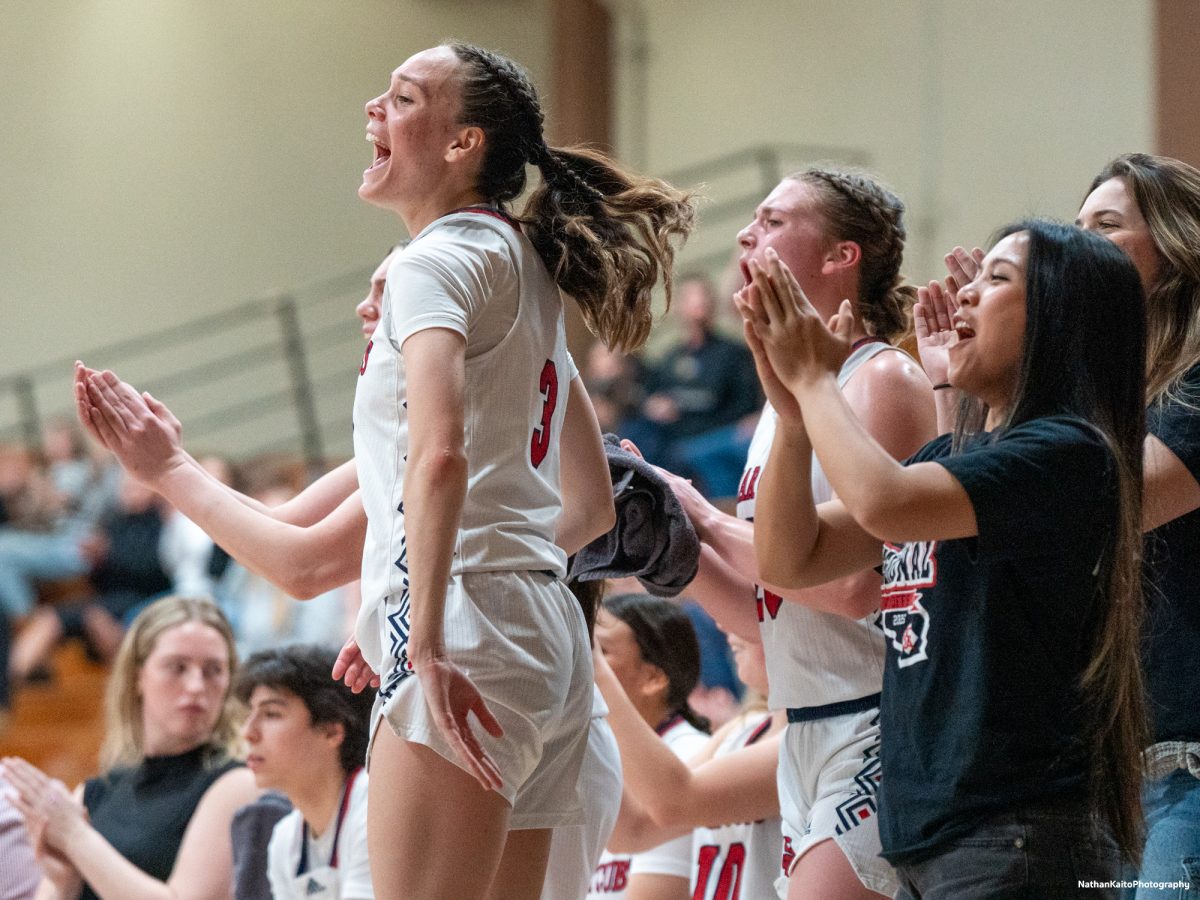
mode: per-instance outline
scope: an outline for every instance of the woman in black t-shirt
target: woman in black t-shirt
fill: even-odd
[[[1145,752],[1146,841],[1140,872],[1142,882],[1171,882],[1186,878],[1200,886],[1200,674],[1200,600],[1194,587],[1200,579],[1200,390],[1200,170],[1169,157],[1136,153],[1114,158],[1093,180],[1075,223],[1113,242],[1132,259],[1146,293],[1148,433],[1144,446],[1144,524],[1149,534],[1146,556],[1147,574],[1155,588],[1149,592],[1142,648],[1151,726],[1150,744]],[[975,258],[958,248],[947,257],[952,272],[944,291],[935,283],[921,299],[928,309],[917,316],[927,335],[921,342],[923,363],[934,382],[945,382],[945,347],[955,340],[947,315],[953,310],[954,289],[977,272]],[[1157,896],[1157,890],[1147,887],[1140,897]]]
[[[883,855],[898,868],[903,896],[1070,896],[1088,883],[1117,877],[1121,855],[1135,860],[1140,850],[1139,758],[1145,721],[1136,640],[1140,610],[1141,439],[1144,432],[1144,334],[1142,290],[1128,257],[1093,235],[1045,222],[1026,222],[1006,229],[975,279],[960,291],[948,380],[968,396],[955,433],[935,440],[905,464],[896,463],[867,437],[840,399],[833,376],[846,353],[846,310],[825,327],[777,259],[757,272],[741,307],[761,378],[780,415],[780,430],[760,484],[755,546],[765,578],[790,587],[818,584],[879,563],[883,543],[883,587],[880,624],[889,641],[882,705],[882,780],[879,796]],[[839,498],[815,508],[809,486],[809,455],[814,450]]]
[[[1200,600],[1196,591],[1200,569],[1200,171],[1176,159],[1130,153],[1113,160],[1097,175],[1080,209],[1077,224],[1114,242],[1132,259],[1146,289],[1148,434],[1145,444],[1145,524],[1148,530],[1147,570],[1155,589],[1148,592],[1143,651],[1152,732],[1145,758],[1147,779],[1144,794],[1148,832],[1140,873],[1142,882],[1170,882],[1190,877],[1194,889],[1200,888],[1200,669]],[[1149,888],[1138,896],[1156,896]]]

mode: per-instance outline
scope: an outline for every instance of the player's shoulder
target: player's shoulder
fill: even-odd
[[[923,387],[929,387],[929,380],[919,362],[901,348],[893,347],[877,353],[863,363],[858,377],[870,382],[890,382],[900,385],[911,383]]]
[[[510,247],[512,238],[520,233],[517,224],[501,214],[483,210],[465,210],[452,213],[437,221],[418,241],[414,241],[410,248],[420,249],[422,244],[431,247],[465,246],[470,248],[481,247]]]
[[[513,227],[495,216],[466,213],[454,213],[439,220],[421,234],[400,253],[396,254],[389,266],[389,276],[413,268],[435,267],[439,269],[453,268],[459,265],[468,265],[487,260],[512,260],[513,252],[509,237]]]
[[[905,397],[927,399],[931,396],[932,385],[919,363],[904,351],[897,349],[892,349],[877,353],[863,363],[847,384],[845,390],[848,399],[876,400],[885,395],[893,400]]]

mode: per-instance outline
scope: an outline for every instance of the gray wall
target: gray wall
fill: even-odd
[[[667,169],[709,158],[735,147],[767,142],[833,145],[859,150],[871,158],[871,167],[907,201],[910,212],[910,242],[906,270],[911,277],[938,277],[942,253],[958,242],[980,242],[1008,219],[1031,213],[1073,218],[1083,190],[1104,161],[1125,150],[1154,150],[1153,2],[1143,0],[743,0],[735,6],[721,0],[632,0],[616,4],[620,17],[618,143],[652,169]],[[732,246],[735,229],[725,226],[721,239]]]
[[[408,54],[450,35],[475,40],[517,56],[548,94],[552,46],[547,0],[0,0],[0,375],[350,270],[367,269],[404,232],[398,219],[361,203],[354,194],[369,158],[362,107]],[[1001,222],[1030,212],[1072,217],[1083,187],[1106,158],[1128,149],[1153,149],[1153,0],[742,0],[607,0],[616,20],[616,142],[619,155],[658,174],[762,142],[834,145],[861,154],[909,202],[911,238],[906,270],[915,279],[939,276],[941,254],[956,242],[980,242]],[[705,224],[704,212],[692,255],[732,246],[739,218]],[[352,289],[328,315],[351,317]]]
[[[398,218],[362,204],[355,192],[372,153],[364,139],[364,101],[385,90],[391,70],[411,53],[451,36],[484,42],[516,56],[544,83],[550,67],[545,0],[492,0],[486,3],[422,0],[0,0],[0,154],[0,373],[171,323],[374,262],[404,233]]]

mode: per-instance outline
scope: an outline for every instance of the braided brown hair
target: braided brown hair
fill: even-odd
[[[827,232],[832,239],[851,241],[859,246],[861,254],[857,311],[869,333],[896,342],[909,331],[911,308],[916,299],[916,288],[905,284],[900,270],[906,236],[903,220],[904,204],[899,198],[867,174],[826,168],[810,168],[787,177],[813,187],[819,196],[819,210],[825,220]]]
[[[537,167],[543,183],[533,192],[520,218],[529,238],[559,287],[578,302],[586,325],[611,348],[623,351],[635,350],[645,342],[651,326],[652,291],[661,275],[669,307],[676,239],[685,239],[694,225],[692,197],[659,180],[626,172],[604,154],[584,147],[558,148],[547,146],[543,134],[544,119],[537,93],[527,74],[511,60],[471,44],[452,42],[446,44],[462,61],[460,122],[485,132],[485,152],[475,188],[487,199],[501,206],[519,196],[526,187],[526,163]]]

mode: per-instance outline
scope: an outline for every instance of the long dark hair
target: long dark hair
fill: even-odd
[[[537,93],[526,72],[508,58],[465,42],[447,43],[461,61],[462,124],[480,127],[485,133],[485,155],[476,187],[485,198],[501,206],[518,197],[525,189],[527,163],[539,169],[543,181],[532,194],[520,218],[533,245],[561,289],[575,299],[589,328],[613,349],[627,351],[639,348],[650,334],[652,291],[661,276],[669,307],[675,248],[672,239],[685,239],[693,227],[694,213],[690,195],[660,180],[629,173],[599,151],[579,146],[564,148],[547,146],[543,134],[543,114]]]
[[[661,669],[669,681],[666,700],[669,714],[681,716],[696,728],[705,732],[710,732],[710,722],[691,708],[688,701],[689,695],[699,682],[701,667],[699,642],[693,625],[687,614],[676,604],[647,594],[627,593],[608,597],[603,600],[603,608],[631,628],[643,660]]]
[[[1002,228],[998,239],[1017,233],[1027,233],[1026,322],[1022,360],[1014,395],[997,432],[1045,415],[1071,415],[1085,421],[1103,438],[1113,455],[1119,514],[1100,562],[1096,611],[1089,624],[1090,659],[1081,680],[1091,756],[1088,776],[1094,807],[1110,824],[1127,859],[1139,859],[1144,829],[1141,801],[1141,753],[1148,735],[1139,651],[1143,601],[1142,570],[1142,446],[1145,430],[1145,317],[1142,285],[1133,263],[1115,244],[1081,229],[1041,220],[1028,220]],[[969,424],[982,422],[987,410],[968,401],[960,412],[955,444],[961,447]]]
[[[1147,350],[1147,400],[1153,403],[1177,392],[1182,376],[1200,361],[1200,170],[1176,159],[1139,153],[1121,155],[1108,163],[1092,182],[1088,195],[1106,181],[1116,178],[1124,179],[1145,220],[1160,258],[1160,268],[1155,284],[1146,286]],[[1200,406],[1195,398],[1175,397],[1194,406]]]

